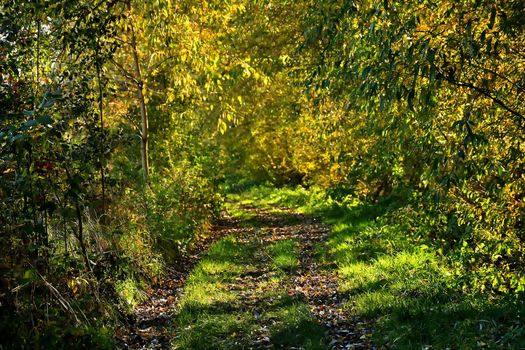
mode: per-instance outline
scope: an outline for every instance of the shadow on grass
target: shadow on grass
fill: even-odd
[[[310,349],[326,349],[324,342],[324,330],[317,322],[312,319],[306,306],[299,301],[287,301],[269,306],[260,311],[235,308],[221,303],[198,308],[194,307],[180,311],[179,322],[183,321],[184,330],[180,332],[176,340],[176,348],[183,349],[236,349],[257,348],[258,343],[270,344],[275,347]],[[268,337],[259,333],[262,326],[269,329]]]
[[[276,347],[310,349],[326,349],[324,341],[324,328],[313,319],[307,306],[298,299],[284,294],[275,295],[271,294],[261,296],[251,305],[234,301],[230,302],[216,301],[210,304],[186,303],[178,313],[177,322],[182,328],[176,340],[176,348],[183,349],[243,349],[257,347],[258,342],[261,341]],[[268,338],[260,332],[261,327],[267,328]]]
[[[437,295],[433,297],[426,296],[397,298],[391,301],[391,306],[387,308],[383,307],[377,309],[369,315],[377,317],[375,339],[391,348],[400,349],[430,348],[451,349],[478,349],[482,348],[497,349],[522,349],[525,345],[525,331],[522,320],[525,311],[522,303],[502,302],[494,304],[489,301],[484,301],[479,298],[459,296],[456,300],[443,301],[451,298]]]
[[[458,287],[452,272],[431,249],[423,245],[419,247],[408,240],[404,234],[403,225],[381,224],[369,219],[353,227],[351,223],[335,224],[334,233],[327,245],[332,251],[331,256],[337,261],[343,281],[341,288],[350,300],[348,305],[354,315],[375,321],[374,342],[393,349],[522,349],[525,345],[525,329],[522,321],[525,316],[524,303],[502,298],[489,298],[483,295],[468,295]]]
[[[324,342],[324,329],[321,328],[317,322],[307,318],[301,318],[293,322],[288,323],[284,326],[278,327],[271,333],[271,341],[274,346],[278,348],[293,349],[326,349],[328,348]]]
[[[233,211],[233,215],[242,220],[239,225],[242,227],[256,227],[279,228],[301,224],[307,224],[313,222],[314,219],[305,215],[296,213],[280,211],[273,211],[264,216],[264,214],[256,216],[253,214],[248,212],[247,214],[242,213],[238,208],[236,211]]]
[[[278,278],[283,274],[274,267],[273,274],[261,273],[269,268],[259,259],[259,254],[264,248],[256,243],[230,236],[224,238],[211,247],[208,253],[195,268],[189,278],[181,304],[181,308],[175,317],[178,330],[174,343],[175,349],[235,349],[258,348],[263,345],[282,346],[286,348],[324,349],[324,328],[314,320],[307,305],[297,298],[288,296],[284,287],[277,281],[270,281],[271,276]],[[283,264],[287,266],[295,248],[294,244],[285,242],[273,248],[277,257],[286,253],[286,258]],[[263,283],[273,283],[271,288],[262,288],[257,291],[251,289],[260,287]]]
[[[347,305],[353,315],[374,320],[375,328],[373,337],[376,344],[396,349],[525,349],[525,311],[524,302],[502,296],[470,295],[459,287],[452,269],[432,249],[432,244],[426,245],[411,234],[409,230],[419,229],[403,219],[410,219],[410,208],[403,198],[391,197],[377,203],[363,203],[341,194],[339,203],[332,201],[321,192],[309,191],[302,188],[284,189],[254,188],[249,193],[239,196],[244,202],[265,206],[288,206],[313,215],[332,225],[332,232],[328,240],[317,248],[317,256],[322,258],[329,269],[337,268],[342,278],[341,292],[346,294],[350,301]],[[391,220],[395,214],[402,215],[402,219]]]

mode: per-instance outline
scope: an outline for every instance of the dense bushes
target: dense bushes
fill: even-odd
[[[181,253],[190,241],[205,230],[221,203],[211,183],[195,163],[191,164],[183,158],[196,157],[193,153],[177,159],[178,166],[154,173],[150,185],[140,182],[137,169],[139,149],[134,124],[128,118],[137,112],[135,105],[118,93],[130,88],[115,77],[110,67],[117,54],[124,54],[116,37],[124,30],[121,23],[126,7],[124,3],[55,0],[26,2],[5,1],[0,4],[0,313],[0,347],[15,348],[115,348],[113,328],[142,299],[144,286],[158,281],[169,258]],[[152,157],[153,166],[166,166],[161,160]]]
[[[201,235],[205,234],[211,223],[211,220],[219,214],[221,203],[220,197],[216,192],[213,184],[196,169],[181,165],[180,167],[163,170],[161,174],[153,175],[151,185],[146,191],[145,204],[145,222],[151,235],[155,240],[156,246],[169,256],[173,256],[184,252],[193,239]]]
[[[335,64],[325,66],[321,79],[331,79],[328,95],[335,100],[355,99],[349,111],[355,118],[363,119],[362,127],[347,130],[361,140],[369,140],[361,151],[348,155],[363,172],[350,176],[349,182],[363,182],[360,186],[372,194],[387,195],[397,188],[407,187],[415,190],[414,212],[428,230],[424,234],[455,263],[470,286],[476,289],[497,292],[522,291],[524,279],[523,272],[523,205],[522,146],[523,110],[521,101],[523,70],[512,68],[523,66],[523,56],[518,54],[523,42],[523,4],[516,2],[496,2],[480,1],[457,4],[446,2],[422,5],[417,2],[377,2],[358,5],[319,7],[319,15],[335,16],[319,29],[333,39],[322,44],[327,50],[326,59]]]

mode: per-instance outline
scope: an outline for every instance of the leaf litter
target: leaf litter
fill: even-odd
[[[191,254],[186,255],[169,268],[164,278],[154,287],[146,291],[147,298],[135,310],[125,330],[120,330],[122,347],[126,349],[172,349],[172,340],[176,333],[173,318],[177,312],[179,302],[184,292],[184,284],[190,272],[211,244],[224,236],[231,235],[237,237],[239,242],[256,242],[262,247],[284,240],[294,239],[298,244],[299,266],[292,271],[287,271],[286,277],[278,282],[278,286],[271,279],[273,275],[270,266],[270,257],[260,248],[257,253],[257,268],[246,272],[227,285],[228,290],[236,294],[236,300],[232,301],[231,310],[250,311],[258,324],[257,330],[248,335],[251,339],[247,349],[272,349],[277,347],[272,342],[270,331],[276,320],[264,314],[269,303],[278,301],[271,298],[260,298],[278,288],[286,288],[288,295],[307,304],[313,317],[325,330],[325,342],[328,349],[376,349],[371,342],[373,326],[368,320],[361,320],[350,314],[349,308],[344,306],[348,301],[338,290],[339,276],[320,264],[315,258],[314,249],[326,239],[330,231],[328,226],[319,222],[316,218],[296,213],[289,209],[279,208],[277,212],[262,209],[243,204],[242,209],[250,213],[250,221],[255,227],[244,227],[239,219],[230,216],[226,213],[213,227],[209,236],[197,243]],[[242,338],[240,333],[231,336]]]

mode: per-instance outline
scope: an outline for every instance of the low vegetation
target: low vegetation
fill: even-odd
[[[265,247],[257,232],[258,226],[252,226],[240,234],[225,237],[211,247],[206,255],[192,272],[188,279],[175,321],[177,327],[174,345],[175,349],[240,349],[271,344],[275,346],[287,348],[324,349],[324,330],[312,317],[308,306],[302,301],[289,293],[291,287],[288,274],[298,265],[297,248],[292,240],[277,241]]]
[[[455,348],[466,349],[483,348],[518,349],[525,345],[525,329],[521,323],[525,310],[525,306],[520,298],[506,295],[490,295],[467,289],[454,263],[454,257],[441,253],[422,236],[408,204],[401,198],[392,197],[377,203],[369,204],[347,197],[338,202],[322,191],[306,190],[302,187],[277,189],[265,187],[254,187],[248,191],[229,197],[246,205],[255,205],[270,209],[277,207],[292,207],[302,212],[317,216],[331,225],[332,231],[327,241],[317,248],[320,253],[318,257],[330,270],[335,263],[335,270],[341,277],[339,288],[348,298],[347,308],[349,317],[360,317],[374,321],[373,341],[376,345],[400,349],[431,348]]]

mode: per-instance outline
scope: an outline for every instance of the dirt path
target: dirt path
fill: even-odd
[[[259,229],[263,232],[262,239],[265,244],[270,244],[276,241],[293,239],[299,243],[300,251],[299,257],[300,261],[299,267],[289,279],[288,294],[297,296],[308,304],[317,321],[325,327],[326,342],[329,349],[374,349],[369,340],[370,325],[350,318],[347,311],[342,308],[347,299],[338,292],[338,276],[332,271],[327,271],[326,267],[321,266],[315,256],[315,250],[327,237],[330,231],[328,226],[319,222],[316,218],[296,213],[289,209],[279,207],[279,213],[274,213],[248,206],[245,210],[255,213],[254,221],[260,223]]]
[[[212,229],[214,239],[226,236],[235,237],[237,244],[253,248],[250,268],[237,276],[227,284],[225,292],[230,293],[235,296],[226,306],[222,305],[221,312],[236,313],[246,313],[253,316],[250,320],[250,331],[237,331],[235,335],[238,339],[231,343],[232,347],[245,349],[300,348],[286,343],[275,344],[272,332],[278,322],[275,316],[269,312],[268,303],[275,303],[274,297],[267,297],[276,288],[286,291],[287,295],[306,305],[313,321],[317,327],[324,330],[323,348],[334,349],[374,349],[369,340],[370,326],[365,323],[350,319],[343,306],[346,301],[344,296],[338,293],[338,276],[319,263],[315,256],[315,250],[326,238],[330,229],[313,218],[285,209],[268,211],[248,206],[241,206],[246,218],[240,220],[227,216]],[[173,320],[180,310],[179,303],[184,296],[184,284],[190,271],[189,266],[194,267],[200,256],[196,254],[185,263],[186,269],[171,270],[166,280],[161,283],[159,288],[151,291],[147,300],[137,308],[130,335],[125,342],[129,349],[168,349],[172,347],[172,338],[183,336],[184,328],[178,329]],[[268,253],[268,247],[285,241],[293,242],[297,248],[298,266],[281,275],[278,285],[267,282],[275,278],[275,272],[271,269],[272,258]],[[199,251],[205,251],[213,239],[203,244]],[[189,329],[192,325],[183,327]]]
[[[170,349],[173,336],[173,319],[182,294],[184,289],[184,285],[189,274],[201,257],[214,242],[235,230],[237,222],[232,218],[218,220],[215,224],[211,233],[207,238],[200,241],[193,248],[192,253],[185,256],[167,268],[166,275],[154,286],[147,290],[145,300],[136,307],[133,315],[129,318],[128,323],[120,333],[124,333],[119,338],[122,349],[137,350]]]

